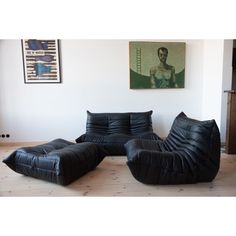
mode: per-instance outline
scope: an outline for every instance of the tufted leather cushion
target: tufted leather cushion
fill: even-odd
[[[32,147],[26,147],[20,148],[13,152],[10,156],[2,161],[9,166],[13,170],[18,173],[37,178],[57,183],[57,184],[66,185],[70,183],[83,175],[89,171],[95,168],[102,161],[106,154],[102,148],[94,144],[89,143],[77,144],[61,139],[57,139],[45,144]]]
[[[78,138],[76,140],[77,143],[84,142],[90,142],[98,144],[105,148],[109,155],[125,155],[126,151],[125,152],[124,144],[131,139],[135,138],[140,139],[150,139],[157,140],[160,138],[153,132],[152,125],[152,118],[151,120],[152,111],[144,112],[115,113],[92,113],[87,111],[86,133],[82,135]]]
[[[78,143],[85,142],[89,142],[97,144],[101,146],[106,150],[108,155],[125,155],[126,153],[124,146],[124,144],[128,141],[132,139],[148,139],[157,140],[159,139],[157,135],[156,134],[151,132],[147,132],[140,135],[136,135],[118,134],[105,135],[93,134],[84,134],[79,137],[76,141]]]
[[[86,133],[89,134],[98,134],[107,135],[120,133],[123,134],[127,134],[131,135],[140,134],[146,132],[151,132],[153,131],[152,126],[152,121],[151,119],[152,111],[145,112],[121,113],[92,113],[88,111],[87,112],[87,116]]]
[[[182,112],[175,118],[169,134],[165,141],[137,140],[131,140],[125,145],[128,159],[127,163],[134,177],[141,182],[151,184],[178,184],[202,182],[212,181],[218,172],[220,164],[220,134],[217,126],[214,120],[200,121],[189,118]]]

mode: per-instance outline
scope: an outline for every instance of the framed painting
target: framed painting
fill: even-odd
[[[22,44],[23,62],[24,70],[24,83],[61,83],[60,65],[59,54],[59,40],[52,40],[24,39],[21,40]]]
[[[182,42],[148,42],[135,41],[129,42],[130,70],[130,89],[157,89],[180,88],[184,88],[185,82],[185,51],[186,45]]]

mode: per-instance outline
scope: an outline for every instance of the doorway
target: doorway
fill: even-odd
[[[232,89],[224,91],[228,93],[227,110],[227,117],[226,136],[226,141],[225,152],[228,154],[236,154],[236,40],[233,40],[233,45],[232,64],[232,79],[231,88]]]

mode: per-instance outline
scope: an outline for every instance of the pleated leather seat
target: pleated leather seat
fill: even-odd
[[[146,139],[157,140],[160,138],[153,132],[152,123],[152,118],[151,120],[152,111],[144,112],[138,112],[116,113],[92,113],[87,111],[86,133],[82,135],[78,138],[76,140],[77,143],[85,142],[89,142],[97,144],[103,147],[107,151],[108,155],[126,155],[124,144],[128,141],[135,138],[138,139]]]
[[[188,118],[182,111],[176,118],[172,126],[168,137],[163,141],[139,140],[132,140],[126,143],[125,147],[127,154],[127,164],[134,177],[140,182],[148,184],[185,184],[201,182],[208,182],[214,179],[218,172],[220,164],[220,134],[216,123],[214,120],[204,121],[200,121]]]
[[[52,182],[63,185],[66,185],[77,179],[95,168],[104,158],[106,154],[102,148],[94,144],[89,143],[77,144],[61,139],[57,139],[48,143],[32,147],[26,147],[20,148],[15,151],[5,159],[2,161],[6,164],[13,170],[18,173]]]

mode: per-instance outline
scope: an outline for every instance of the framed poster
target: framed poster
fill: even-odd
[[[23,64],[24,64],[24,83],[61,83],[60,67],[59,54],[59,40],[53,40],[24,39],[22,42]]]
[[[129,43],[130,68],[130,89],[157,89],[180,88],[184,88],[185,80],[185,43],[179,42],[147,42],[138,41]]]

